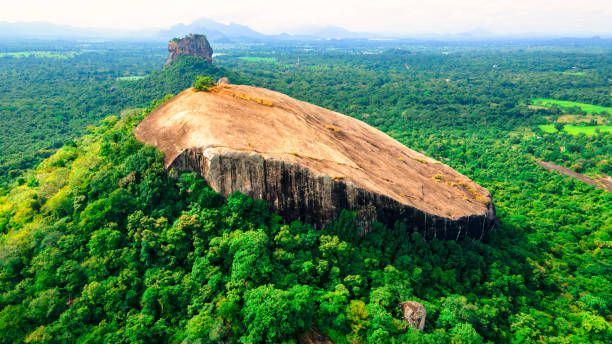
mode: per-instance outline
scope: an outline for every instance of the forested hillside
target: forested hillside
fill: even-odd
[[[11,179],[19,176],[23,170],[33,167],[60,147],[68,140],[80,137],[87,126],[91,125],[108,116],[119,114],[122,110],[147,106],[151,101],[172,93],[177,93],[190,86],[196,75],[202,73],[217,77],[228,76],[228,72],[202,60],[184,57],[165,70],[161,71],[162,59],[155,55],[147,54],[148,50],[131,50],[116,52],[111,50],[70,55],[64,52],[55,53],[60,57],[30,57],[0,56],[0,126],[4,129],[0,134],[0,182],[5,181],[8,174]]]
[[[584,173],[609,173],[610,135],[601,130],[592,135],[542,131],[539,125],[555,125],[563,115],[587,116],[569,108],[536,106],[532,99],[549,98],[609,107],[611,55],[597,52],[492,50],[486,52],[467,49],[448,53],[432,50],[333,50],[303,51],[250,47],[231,50],[216,61],[238,80],[276,89],[295,97],[360,118],[408,145],[444,162],[491,190],[501,223],[487,242],[423,241],[419,235],[381,226],[362,238],[357,235],[349,212],[320,232],[303,223],[283,224],[263,203],[236,193],[225,200],[205,185],[206,181],[191,173],[172,178],[163,170],[161,153],[138,142],[130,131],[158,102],[144,110],[108,118],[81,138],[70,141],[32,170],[20,171],[0,195],[0,343],[128,343],[291,342],[311,328],[317,328],[337,343],[607,343],[612,336],[612,269],[611,264],[612,194],[539,167],[533,158],[550,158],[571,168],[581,158]],[[150,87],[173,85],[150,93],[159,98],[207,69],[188,59],[179,73],[159,72],[130,88],[115,88],[142,104]],[[397,303],[409,300],[421,302],[428,310],[424,333],[406,327]],[[575,66],[585,75],[570,74]],[[597,113],[605,123],[610,115]]]

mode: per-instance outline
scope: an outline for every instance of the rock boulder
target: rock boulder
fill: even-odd
[[[399,306],[404,315],[404,318],[410,326],[419,330],[422,331],[424,330],[426,317],[426,311],[425,307],[421,304],[417,302],[413,301],[407,301],[405,302],[401,302]]]
[[[213,189],[226,196],[236,191],[264,200],[287,221],[300,220],[321,229],[344,209],[354,210],[360,234],[370,231],[375,220],[392,227],[398,222],[406,232],[421,232],[427,241],[433,238],[460,240],[464,238],[483,239],[495,224],[495,213],[491,197],[487,190],[446,165],[412,150],[378,130],[356,119],[269,90],[248,86],[225,84],[203,93],[188,89],[161,106],[146,117],[134,131],[137,138],[156,147],[165,153],[166,168],[178,171],[195,171],[202,175]]]

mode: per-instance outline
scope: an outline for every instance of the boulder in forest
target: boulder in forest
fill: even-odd
[[[297,342],[299,344],[334,344],[328,336],[316,328],[311,328],[310,330],[298,337]]]
[[[420,303],[413,301],[407,301],[399,304],[400,309],[403,312],[404,318],[410,326],[419,330],[422,331],[424,330],[426,317],[426,310],[424,306]]]

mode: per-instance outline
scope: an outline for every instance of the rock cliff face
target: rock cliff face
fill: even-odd
[[[397,221],[408,231],[418,231],[428,239],[437,238],[459,240],[464,238],[483,239],[494,226],[495,211],[488,191],[444,164],[411,150],[378,130],[358,120],[297,100],[276,92],[248,86],[221,85],[208,92],[185,91],[150,114],[133,132],[141,141],[154,145],[165,153],[167,169],[196,171],[206,178],[212,188],[226,196],[235,191],[240,191],[252,197],[266,200],[270,207],[288,221],[298,219],[320,228],[335,218],[343,208],[355,211],[361,234],[371,230],[374,220],[393,227]]]
[[[168,59],[165,65],[167,66],[171,65],[173,61],[181,55],[199,57],[212,61],[212,57],[213,51],[209,43],[204,35],[196,35],[192,34],[180,39],[174,39],[169,42],[168,47],[169,54]]]

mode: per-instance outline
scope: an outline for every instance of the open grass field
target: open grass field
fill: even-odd
[[[557,106],[566,108],[571,107],[579,107],[584,111],[590,114],[594,114],[604,112],[612,113],[612,107],[607,107],[576,102],[551,99],[538,98],[534,98],[532,101],[534,105],[539,106],[547,107]]]
[[[586,134],[587,135],[592,135],[596,134],[596,130],[599,129],[600,132],[612,132],[612,126],[608,125],[588,126],[566,125],[565,125],[563,129],[565,131],[569,133],[569,134],[576,135],[582,133]]]
[[[612,132],[612,126],[608,125],[588,126],[569,125],[565,125],[563,130],[569,134],[573,135],[577,135],[582,133],[588,135],[593,135],[597,134],[597,128],[601,132]],[[546,133],[556,133],[557,131],[553,124],[548,125],[539,125],[540,130]]]
[[[573,75],[582,76],[586,74],[583,72],[563,72],[560,74],[567,75]]]
[[[119,77],[115,79],[118,81],[134,81],[142,79],[146,77],[147,76],[125,76],[123,77]]]
[[[70,58],[74,57],[78,53],[74,51],[56,52],[48,51],[24,51],[22,52],[14,52],[0,53],[0,57],[8,57],[8,56],[20,58],[29,57],[34,56],[32,57],[49,58],[58,58],[63,59]]]
[[[251,62],[265,62],[274,63],[278,60],[274,59],[276,58],[260,57],[243,56],[238,58],[244,60]]]
[[[557,131],[553,124],[548,124],[546,125],[540,125],[538,126],[541,131],[545,133],[556,133]]]

